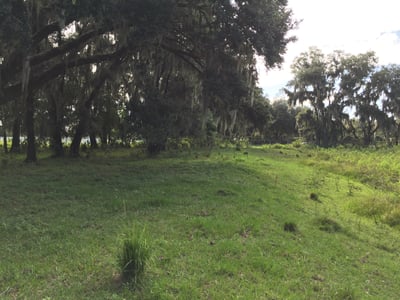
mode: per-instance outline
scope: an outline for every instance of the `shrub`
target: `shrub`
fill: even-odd
[[[277,150],[281,149],[284,149],[286,147],[284,145],[280,144],[275,144],[270,148],[275,149],[279,149]]]
[[[299,139],[296,140],[292,142],[292,146],[295,148],[301,148],[303,144],[303,141]]]
[[[135,285],[140,282],[142,278],[148,261],[150,256],[150,250],[146,239],[144,235],[144,231],[138,233],[132,230],[124,234],[120,251],[118,255],[118,264],[121,270],[121,274],[123,281],[131,283]]]

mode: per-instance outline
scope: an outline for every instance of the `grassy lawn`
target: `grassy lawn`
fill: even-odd
[[[216,150],[209,155],[202,153],[165,154],[156,158],[140,158],[130,150],[109,153],[97,152],[89,158],[54,160],[43,156],[37,164],[23,164],[21,158],[0,156],[0,299],[398,299],[400,276],[400,215],[399,192],[400,150],[361,151],[353,150],[321,150],[280,146],[270,146],[238,152],[232,149]],[[116,262],[122,235],[128,229],[145,232],[152,254],[142,284],[134,290],[121,283]]]

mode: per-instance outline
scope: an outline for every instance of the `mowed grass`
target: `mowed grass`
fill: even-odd
[[[86,159],[49,159],[43,154],[38,164],[23,164],[21,158],[1,157],[0,184],[0,299],[398,299],[400,276],[400,233],[396,225],[385,222],[385,213],[368,214],[361,211],[376,199],[387,199],[395,207],[398,182],[391,182],[391,189],[368,180],[358,167],[362,163],[351,159],[352,152],[348,150],[312,150],[302,147],[280,146],[247,149],[241,152],[232,149],[216,150],[210,154],[199,152],[163,155],[156,158],[143,158],[128,150],[108,153],[98,152]],[[127,229],[144,232],[151,254],[141,285],[134,290],[121,282],[117,259],[121,246],[121,238]],[[391,165],[390,172],[395,172],[399,159]],[[380,165],[379,159],[370,159],[371,164]],[[376,154],[364,152],[365,157]],[[351,157],[344,162],[340,158]]]

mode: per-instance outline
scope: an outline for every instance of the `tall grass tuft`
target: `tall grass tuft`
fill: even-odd
[[[140,283],[144,275],[145,269],[150,257],[150,249],[146,239],[144,230],[138,232],[134,230],[131,230],[123,235],[121,248],[118,257],[118,264],[120,268],[122,280],[127,283],[133,284],[135,286]]]
[[[321,231],[324,231],[330,233],[334,233],[342,231],[342,227],[335,221],[327,217],[323,217],[316,219],[316,221],[315,221]]]
[[[390,211],[384,216],[383,221],[390,226],[394,227],[400,225],[400,206],[395,206],[397,207],[393,207],[391,211]]]

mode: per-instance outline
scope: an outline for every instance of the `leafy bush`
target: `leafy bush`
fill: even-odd
[[[138,233],[132,230],[124,234],[120,251],[118,255],[118,264],[121,270],[122,279],[126,282],[131,283],[135,285],[140,282],[142,278],[147,264],[150,256],[150,250],[146,239],[144,235],[144,231]]]
[[[300,139],[298,139],[292,142],[292,146],[295,148],[300,148],[302,147],[304,142]]]

